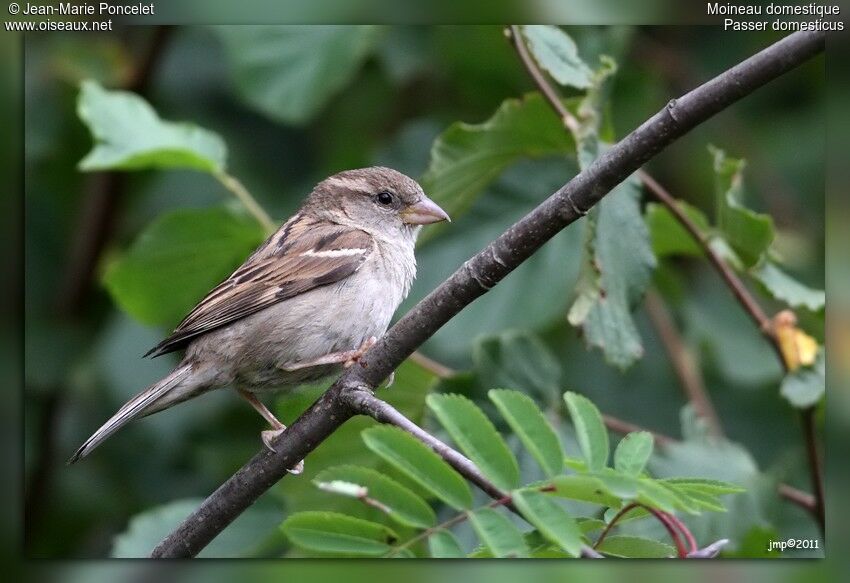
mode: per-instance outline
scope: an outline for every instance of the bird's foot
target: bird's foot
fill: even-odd
[[[366,339],[358,349],[350,352],[348,357],[344,363],[344,368],[348,368],[358,362],[362,357],[377,341],[377,337],[371,336],[370,338]]]
[[[395,371],[392,371],[387,378],[384,387],[386,388],[390,388],[393,384],[395,380]]]
[[[261,438],[265,446],[271,451],[276,453],[276,451],[272,444],[284,431],[287,427],[281,426],[280,428],[265,430],[261,432]],[[301,459],[293,468],[289,469],[289,473],[296,475],[301,474],[304,469],[304,463]]]

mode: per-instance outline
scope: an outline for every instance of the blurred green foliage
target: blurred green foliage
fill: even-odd
[[[152,39],[162,44],[143,85],[134,87],[165,121],[187,121],[219,135],[227,147],[227,168],[277,221],[289,216],[317,180],[344,168],[381,163],[422,178],[425,186],[458,220],[433,234],[418,250],[419,276],[402,314],[470,256],[578,172],[574,142],[537,95],[498,26],[393,27],[315,30],[298,40],[275,29],[185,27],[160,35],[139,26],[121,35],[28,37],[26,45],[26,469],[34,502],[27,509],[27,555],[41,557],[83,557],[138,554],[190,510],[187,502],[208,494],[258,449],[260,422],[252,411],[222,391],[133,424],[82,464],[67,468],[61,463],[83,439],[131,395],[168,371],[171,355],[151,362],[138,359],[215,280],[225,274],[261,236],[214,175],[188,170],[146,170],[111,178],[78,172],[78,164],[92,149],[92,138],[76,112],[81,82],[89,78],[110,89],[131,85]],[[418,365],[407,362],[383,397],[440,437],[446,436],[424,404],[429,392],[462,393],[495,419],[488,389],[521,389],[539,404],[571,456],[580,451],[560,394],[568,388],[588,396],[602,411],[684,440],[652,455],[647,467],[655,477],[695,475],[730,481],[748,489],[727,513],[684,518],[701,541],[731,537],[730,552],[752,557],[768,537],[819,538],[817,527],[807,514],[777,497],[780,480],[809,490],[795,411],[778,393],[782,373],[772,352],[707,263],[694,254],[659,208],[642,206],[637,189],[627,185],[633,219],[643,210],[658,266],[635,293],[625,292],[632,350],[619,371],[597,349],[589,350],[566,318],[587,261],[587,220],[568,228],[492,291],[462,312],[422,347],[425,354],[460,372],[442,381]],[[823,231],[823,63],[815,60],[693,131],[650,163],[650,171],[707,226],[735,236],[738,222],[770,215],[771,232],[755,246],[730,236],[728,250],[769,314],[789,303],[798,309],[801,327],[822,343]],[[727,35],[707,28],[570,28],[580,58],[595,69],[602,53],[618,61],[618,73],[607,80],[601,134],[606,141],[623,135],[676,96],[774,40],[770,35]],[[373,422],[356,418],[309,456],[305,476],[286,478],[261,500],[262,516],[245,516],[251,538],[229,533],[212,555],[299,556],[275,526],[296,511],[344,512],[386,523],[380,511],[317,490],[310,481],[326,468],[344,463],[376,468],[420,496],[423,489],[370,452],[358,435]],[[660,291],[698,362],[729,440],[711,438],[685,405],[678,381],[639,298],[648,284]],[[161,259],[146,237],[176,217],[184,235],[186,268]],[[749,161],[740,190],[718,189],[708,143]],[[277,399],[281,419],[288,423],[316,397],[320,386]],[[524,482],[544,477],[533,456],[508,439]],[[620,535],[665,540],[656,523],[636,520],[622,525]],[[597,244],[628,242],[617,221],[597,224]],[[213,216],[215,247],[183,226],[199,223]],[[69,283],[89,280],[82,302],[68,306]],[[104,242],[90,275],[80,254]],[[473,528],[455,532],[463,549],[473,548]],[[566,87],[562,94],[574,103],[583,93]],[[146,292],[141,300],[122,294],[121,289]],[[441,540],[442,552],[451,553],[452,541]],[[626,261],[610,271],[638,267]],[[474,525],[481,533],[491,516]]]

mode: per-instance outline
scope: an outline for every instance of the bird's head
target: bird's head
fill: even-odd
[[[395,231],[415,235],[420,226],[450,219],[447,213],[426,196],[421,186],[413,179],[397,171],[384,167],[371,167],[359,169],[348,170],[332,175],[318,184],[314,189],[304,208],[335,222],[361,229],[374,234],[386,234]]]

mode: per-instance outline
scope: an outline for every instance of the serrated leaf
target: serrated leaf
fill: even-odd
[[[151,508],[132,517],[126,530],[115,537],[110,556],[116,558],[147,558],[156,545],[202,503],[202,499],[182,499]],[[262,546],[263,542],[270,534],[275,532],[280,519],[280,509],[278,505],[262,501],[250,507],[228,526],[207,546],[197,555],[202,558],[227,558],[250,557],[254,550]]]
[[[649,233],[640,211],[640,185],[633,176],[619,185],[592,210],[585,224],[585,246],[580,279],[576,287],[577,296],[567,315],[571,324],[582,328],[587,345],[602,349],[607,362],[621,369],[627,368],[643,355],[644,350],[640,336],[631,313],[645,292],[656,264],[649,237]]]
[[[664,205],[657,203],[647,203],[645,213],[645,220],[649,229],[653,252],[658,257],[664,257],[673,255],[702,256],[704,252],[701,246]],[[702,233],[707,234],[711,229],[707,218],[701,210],[681,200],[677,200],[676,204],[700,229]]]
[[[388,552],[398,540],[398,536],[389,528],[383,525],[338,513],[330,512],[308,511],[294,514],[287,518],[281,525],[282,530],[292,543],[302,548],[324,554],[347,556],[380,556]]]
[[[784,302],[792,308],[799,308],[803,307],[811,311],[819,311],[825,306],[825,291],[814,289],[804,285],[783,271],[772,261],[765,261],[749,271],[751,275],[764,286],[764,288],[773,298]]]
[[[633,476],[640,475],[653,452],[654,440],[651,433],[644,431],[630,433],[623,437],[615,450],[614,459],[614,469]]]
[[[437,138],[432,147],[429,167],[420,181],[424,189],[453,219],[467,211],[481,191],[508,166],[521,157],[540,157],[553,154],[575,152],[574,143],[568,133],[563,131],[557,117],[539,94],[529,94],[522,98],[506,100],[489,120],[481,124],[454,123]]]
[[[138,95],[125,91],[114,91],[106,90],[96,82],[91,80],[82,82],[77,104],[78,115],[91,131],[95,147],[78,163],[81,171],[112,170],[136,170],[152,168],[184,168],[214,173],[224,171],[226,152],[225,144],[217,134],[189,123],[168,122],[161,119],[151,105]]]
[[[557,476],[550,481],[555,488],[554,494],[564,498],[597,504],[604,506],[617,508],[621,506],[621,502],[618,497],[609,492],[608,487],[599,478],[587,475],[573,474]]]
[[[676,478],[667,478],[659,481],[678,488],[684,488],[692,490],[697,490],[712,495],[719,495],[746,492],[744,488],[731,483],[719,480],[702,478],[678,477]]]
[[[638,480],[638,493],[637,500],[644,504],[654,507],[667,512],[672,512],[676,510],[681,510],[692,511],[692,507],[675,492],[665,487],[663,483],[649,478],[642,478]]]
[[[311,119],[338,93],[350,82],[374,47],[381,30],[375,26],[262,25],[258,26],[219,26],[214,29],[223,42],[237,93],[246,103],[277,121],[293,124],[303,124]]]
[[[472,494],[466,481],[452,468],[435,453],[426,446],[399,428],[388,426],[375,426],[365,430],[360,434],[368,448],[432,494],[457,510],[472,508]]]
[[[475,370],[483,385],[488,388],[503,387],[539,395],[545,399],[557,398],[560,394],[561,367],[549,348],[535,335],[525,331],[510,330],[495,336],[483,337],[474,344],[472,356]]]
[[[521,490],[513,493],[512,498],[514,504],[526,520],[534,526],[550,541],[556,544],[569,554],[576,557],[580,555],[583,543],[582,538],[582,532],[573,517],[547,495],[541,492],[530,490]]]
[[[590,470],[601,470],[606,466],[609,453],[609,440],[607,430],[603,422],[600,412],[590,400],[583,396],[573,392],[566,392],[564,396],[576,433],[579,445]]]
[[[795,407],[805,409],[813,406],[821,400],[825,392],[825,351],[820,349],[815,363],[811,366],[801,367],[796,370],[785,375],[780,386],[780,394]]]
[[[429,548],[429,553],[432,558],[464,558],[465,554],[462,549],[456,537],[451,532],[444,530],[440,530],[429,536],[428,540]]]
[[[455,442],[466,455],[480,468],[483,473],[501,489],[509,490],[518,486],[520,480],[518,463],[502,437],[496,430],[492,423],[480,409],[468,399],[460,395],[442,394],[431,394],[426,398],[426,403]]]
[[[495,510],[490,508],[483,508],[470,514],[470,522],[481,540],[489,549],[496,558],[509,558],[526,557],[529,553],[522,534],[512,522]]]
[[[365,495],[388,509],[389,516],[401,524],[417,528],[427,528],[433,526],[436,521],[435,514],[429,505],[418,496],[405,487],[388,477],[375,470],[362,467],[348,465],[328,468],[318,473],[313,480],[314,484],[340,481],[354,484],[365,489]]]
[[[606,537],[603,541],[596,549],[600,552],[610,556],[622,558],[667,558],[676,556],[676,549],[670,545],[649,538],[623,535],[611,535]]]
[[[689,503],[689,505],[697,510],[708,510],[714,512],[727,512],[719,498],[697,490],[674,488],[675,491]]]
[[[710,145],[709,150],[713,158],[714,164],[717,207],[717,225],[724,237],[747,268],[757,264],[774,238],[773,219],[768,215],[755,212],[743,206],[743,170],[746,163],[740,159],[729,158],[723,150]]]
[[[559,84],[580,89],[585,89],[591,87],[593,80],[593,72],[579,56],[576,44],[568,34],[556,26],[548,25],[527,25],[521,27],[522,32],[528,42],[528,46],[537,63],[550,74]]]
[[[184,209],[162,214],[142,232],[124,255],[107,266],[103,281],[114,300],[133,317],[144,323],[173,325],[193,307],[207,292],[235,269],[264,238],[263,230],[253,218],[232,212],[221,206],[207,209]]]
[[[547,477],[552,477],[561,473],[564,466],[564,452],[559,438],[541,411],[530,397],[518,391],[502,389],[495,389],[488,392],[489,397],[513,431],[519,438],[525,447],[537,461]]]

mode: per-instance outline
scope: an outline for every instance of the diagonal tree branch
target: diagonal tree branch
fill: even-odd
[[[329,435],[354,414],[361,414],[351,396],[359,390],[371,391],[428,338],[466,306],[488,291],[562,229],[580,218],[609,191],[670,143],[733,103],[823,51],[826,37],[820,32],[798,32],[779,41],[668,105],[622,140],[467,262],[402,318],[366,353],[357,366],[349,369],[274,442],[276,453],[264,451],[256,455],[212,494],[180,525],[153,550],[153,557],[193,557],[264,492],[287,474],[287,470],[314,449]]]
[[[635,172],[644,185],[671,213],[698,244],[745,311],[774,350],[784,370],[788,373],[788,365],[772,322],[735,272],[710,244],[710,240],[682,209],[671,194],[643,169],[639,169]],[[706,419],[713,432],[719,435],[722,431],[720,423],[707,392],[701,382],[695,383],[687,370],[681,354],[676,354],[675,339],[668,333],[676,331],[665,325],[663,307],[653,300],[650,294],[647,304],[651,317],[658,327],[664,343],[698,415]],[[560,118],[564,126],[578,141],[580,123],[564,105],[559,95],[546,78],[529,52],[518,26],[512,25],[505,29],[506,35],[514,47],[523,65],[547,101]],[[815,496],[815,517],[819,524],[822,534],[825,534],[825,517],[823,476],[822,465],[816,439],[815,406],[801,411],[803,433],[809,470]]]

